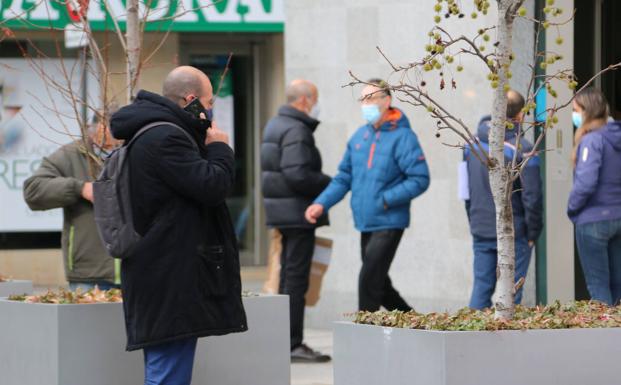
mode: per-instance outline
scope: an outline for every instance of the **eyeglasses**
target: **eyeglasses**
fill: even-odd
[[[382,99],[387,97],[389,95],[387,95],[382,91],[378,91],[364,96],[358,99],[359,103],[366,104],[371,103],[374,101]]]

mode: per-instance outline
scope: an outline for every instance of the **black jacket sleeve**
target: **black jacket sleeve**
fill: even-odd
[[[157,170],[160,177],[168,186],[181,195],[194,200],[204,205],[213,206],[220,204],[226,198],[234,183],[234,153],[226,143],[213,143],[207,146],[207,159],[203,159],[189,140],[182,132],[172,132],[165,137],[160,146],[159,151]]]
[[[291,129],[283,136],[281,147],[281,162],[280,167],[287,183],[293,190],[302,195],[316,197],[327,187],[331,180],[331,178],[320,171],[314,170],[312,166],[313,158],[313,153],[317,151],[311,131],[304,127],[299,126]]]

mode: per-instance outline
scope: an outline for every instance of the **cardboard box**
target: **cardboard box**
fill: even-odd
[[[318,302],[320,298],[320,294],[323,278],[328,269],[331,258],[333,241],[327,238],[317,237],[315,242],[315,246],[309,279],[309,287],[305,296],[306,302],[306,306],[315,306]],[[263,287],[263,292],[271,294],[278,293],[280,273],[280,258],[282,254],[282,235],[278,230],[274,229],[270,231],[270,244],[268,266],[268,278]]]
[[[306,306],[315,306],[318,302],[320,298],[320,294],[323,278],[328,269],[331,259],[333,241],[329,239],[317,237],[315,244],[315,249],[311,266],[311,270],[309,280],[309,287],[305,296],[306,302]]]

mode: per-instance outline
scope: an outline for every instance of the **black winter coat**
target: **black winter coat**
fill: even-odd
[[[164,125],[150,129],[133,143],[128,156],[130,176],[131,201],[136,230],[143,236],[134,254],[123,261],[121,271],[128,351],[184,338],[220,335],[248,330],[241,297],[240,265],[234,230],[225,201],[234,179],[234,153],[226,144],[216,143],[204,146],[205,130],[201,130],[197,120],[168,99],[142,90],[134,102],[112,115],[111,130],[114,137],[128,141],[139,129],[152,122],[167,121],[179,125],[192,135],[201,152],[196,150],[185,135],[176,128]]]
[[[306,114],[290,106],[286,105],[280,108],[277,116],[271,119],[266,125],[261,150],[262,186],[267,222],[268,226],[280,228],[312,228],[316,226],[307,222],[304,217],[305,210],[328,185],[332,181],[330,177],[322,173],[322,163],[321,156],[315,144],[313,134],[319,122]],[[327,225],[327,217],[325,216],[318,221],[318,225]]]

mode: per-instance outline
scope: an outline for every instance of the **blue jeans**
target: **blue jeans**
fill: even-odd
[[[473,239],[474,261],[474,284],[469,307],[475,309],[481,309],[488,308],[492,306],[491,298],[495,289],[497,278],[497,239],[491,239],[481,238],[475,236]],[[527,273],[531,255],[531,249],[526,238],[516,238],[515,243],[515,279],[516,283],[521,277],[525,278]],[[515,303],[520,303],[522,295],[522,288],[515,294]]]
[[[69,282],[69,287],[71,291],[75,291],[79,288],[83,293],[94,288],[96,284],[100,290],[109,290],[115,288],[120,289],[120,285],[118,285],[105,281],[101,281],[99,282],[90,283],[74,282]]]
[[[618,304],[621,297],[621,220],[611,220],[576,225],[576,238],[580,260],[589,292],[593,300],[597,300],[612,305]]]
[[[177,341],[175,341],[151,347],[144,348],[145,378],[144,385],[190,385],[192,378],[192,372],[197,341],[196,337]]]

